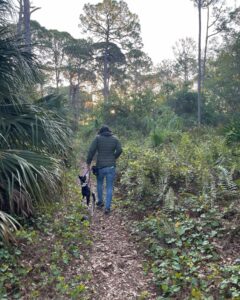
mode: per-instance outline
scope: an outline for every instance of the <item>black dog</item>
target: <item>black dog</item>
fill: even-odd
[[[96,199],[95,195],[92,191],[91,193],[90,186],[89,188],[87,181],[86,183],[87,178],[85,174],[85,176],[80,176],[79,174],[79,178],[81,185],[82,189],[82,193],[83,199],[86,198],[87,202],[87,206],[89,206],[90,200],[90,198],[91,194],[93,198],[93,202],[95,203]]]

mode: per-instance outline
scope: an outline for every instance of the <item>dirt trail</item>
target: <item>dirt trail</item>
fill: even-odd
[[[145,275],[144,274],[142,266],[143,258],[137,253],[137,248],[130,234],[127,230],[123,220],[119,212],[113,210],[110,215],[104,215],[103,210],[96,210],[91,227],[91,230],[93,238],[93,245],[90,257],[90,264],[93,277],[89,285],[93,288],[92,300],[126,300],[147,299],[152,300],[157,298],[153,291],[151,291],[151,278]],[[145,294],[149,295],[144,297]]]

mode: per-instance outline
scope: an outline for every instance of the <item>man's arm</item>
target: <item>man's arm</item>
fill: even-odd
[[[115,153],[115,157],[116,159],[121,155],[122,151],[122,149],[121,144],[119,140],[117,140],[116,148]]]
[[[89,148],[86,162],[89,167],[95,154],[97,149],[97,136],[93,141]]]

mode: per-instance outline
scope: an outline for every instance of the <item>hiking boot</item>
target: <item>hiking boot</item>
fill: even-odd
[[[96,205],[97,208],[100,209],[104,206],[104,203],[102,202],[97,202]]]
[[[105,209],[104,213],[107,215],[110,214],[110,209]]]

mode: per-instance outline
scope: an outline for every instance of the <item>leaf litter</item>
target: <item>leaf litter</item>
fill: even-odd
[[[128,300],[147,299],[152,300],[157,298],[153,287],[151,275],[145,275],[143,268],[143,259],[137,249],[138,248],[123,222],[119,211],[113,210],[110,215],[104,215],[103,210],[96,210],[92,220],[91,229],[93,244],[89,258],[89,262],[91,266],[92,278],[89,284],[92,295],[91,300]]]

